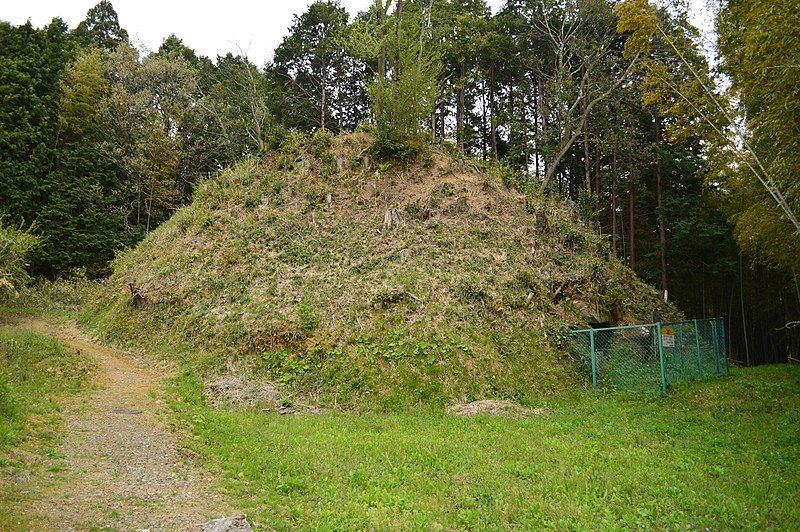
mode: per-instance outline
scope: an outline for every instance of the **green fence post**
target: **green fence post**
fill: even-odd
[[[597,387],[597,373],[596,360],[595,339],[594,330],[590,330],[590,339],[591,357],[592,379],[592,385]]]
[[[727,375],[729,372],[728,368],[727,355],[727,339],[725,331],[725,323],[724,318],[719,318],[720,334],[720,346],[721,344],[720,353],[721,358],[720,362],[724,361],[724,373]]]
[[[680,358],[681,374],[681,378],[685,378],[684,355],[685,346],[684,341],[683,324],[679,322],[678,327],[678,345],[675,349],[678,351]]]
[[[720,348],[718,336],[717,325],[717,321],[716,319],[711,322],[712,327],[714,342],[715,363],[715,367],[717,375],[721,374],[720,373]]]
[[[692,321],[694,321],[695,330],[696,346],[696,360],[697,364],[698,378],[702,378],[701,366],[700,362],[701,356],[700,340],[700,336],[698,324],[698,320],[696,319]]]
[[[662,337],[662,326],[660,321],[656,324],[659,355],[660,371],[661,373],[662,389],[665,394],[668,392],[668,385],[665,370],[665,362],[663,346]]]

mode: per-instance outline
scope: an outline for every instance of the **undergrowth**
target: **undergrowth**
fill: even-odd
[[[47,314],[52,316],[61,315],[72,315],[79,311],[90,295],[97,290],[97,281],[88,280],[81,272],[76,272],[73,277],[50,280],[42,278],[33,283],[21,287],[12,295],[0,296],[0,316],[7,315],[30,316]]]

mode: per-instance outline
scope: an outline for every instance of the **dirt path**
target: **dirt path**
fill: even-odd
[[[32,510],[45,518],[53,530],[201,530],[204,522],[211,518],[235,514],[226,505],[213,480],[190,464],[177,442],[177,437],[156,414],[164,406],[150,393],[158,388],[164,371],[128,354],[95,344],[72,325],[24,318],[14,325],[58,338],[71,348],[79,349],[95,358],[101,370],[96,383],[97,388],[91,395],[67,404],[65,409],[64,438],[60,448],[67,469],[45,474],[44,478],[32,479]]]

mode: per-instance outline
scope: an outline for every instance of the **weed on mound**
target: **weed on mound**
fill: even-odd
[[[526,398],[573,386],[580,380],[570,360],[558,351],[565,324],[595,320],[626,321],[646,318],[655,306],[670,314],[655,292],[608,254],[608,242],[586,227],[563,201],[511,188],[513,177],[502,168],[464,159],[443,148],[427,146],[408,163],[379,162],[372,157],[372,137],[364,133],[338,136],[318,132],[315,136],[289,135],[280,148],[260,158],[252,158],[198,185],[193,203],[179,211],[137,247],[116,259],[113,272],[84,316],[107,339],[150,348],[181,345],[203,378],[230,373],[277,383],[291,397],[300,396],[328,404],[395,409],[417,404],[442,405],[485,398],[513,399],[525,404]],[[209,354],[200,365],[197,351]]]

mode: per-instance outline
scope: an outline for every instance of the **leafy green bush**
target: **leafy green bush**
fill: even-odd
[[[97,282],[87,278],[82,270],[76,270],[70,278],[60,278],[52,281],[47,279],[39,279],[36,283],[22,288],[14,301],[13,307],[19,308],[45,310],[77,310],[97,286]]]
[[[404,140],[398,140],[388,135],[381,134],[376,138],[371,150],[373,158],[380,162],[393,161],[403,163],[408,163],[416,160],[423,150],[424,142],[419,138]]]
[[[6,226],[0,219],[0,301],[16,295],[18,291],[29,279],[27,268],[26,257],[39,243],[40,239],[29,231]]]
[[[330,130],[320,129],[314,132],[311,136],[310,142],[314,156],[320,157],[327,153],[327,151],[331,146],[334,136]]]

